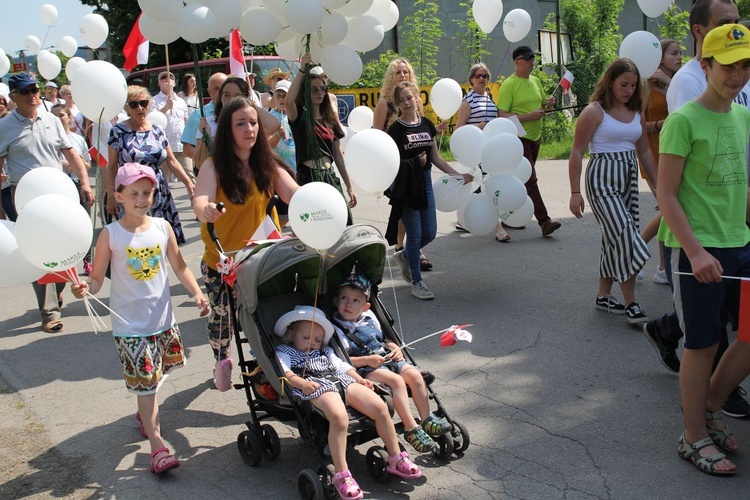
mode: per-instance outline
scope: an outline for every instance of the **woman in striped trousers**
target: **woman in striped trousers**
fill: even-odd
[[[591,150],[585,176],[586,193],[591,208],[602,232],[598,293],[595,307],[610,313],[624,315],[631,324],[641,323],[649,319],[636,300],[634,291],[636,275],[650,256],[647,246],[639,233],[638,158],[652,185],[657,186],[653,156],[649,148],[644,120],[640,112],[643,105],[643,89],[637,67],[631,60],[622,58],[612,62],[598,82],[589,104],[578,117],[569,165],[569,174],[571,189],[570,210],[578,218],[583,217],[584,203],[580,187],[583,155],[586,149]],[[613,282],[619,283],[626,306],[611,295]]]

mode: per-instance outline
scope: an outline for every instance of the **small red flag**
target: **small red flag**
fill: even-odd
[[[107,165],[107,158],[102,154],[101,154],[97,148],[92,146],[88,151],[90,156],[93,160],[97,162],[100,168],[105,168]]]
[[[451,329],[442,334],[440,338],[440,346],[445,347],[455,345],[457,341],[453,334],[453,330]]]
[[[243,45],[239,29],[234,29],[230,34],[229,41],[230,63],[230,70],[233,75],[243,79],[246,77],[244,55],[242,49]]]
[[[443,347],[451,346],[456,344],[458,340],[470,342],[472,341],[472,335],[468,331],[464,330],[465,327],[472,326],[471,324],[464,324],[460,325],[455,325],[440,336],[440,346]]]
[[[561,80],[559,85],[563,90],[563,94],[567,94],[574,80],[574,75],[569,71],[567,69]]]
[[[750,342],[750,280],[744,279],[741,281],[740,294],[739,320],[738,335],[738,342]]]
[[[123,47],[123,53],[125,60],[123,67],[126,71],[131,71],[139,64],[145,65],[148,61],[149,41],[142,34],[140,30],[139,23],[142,13],[138,17]]]

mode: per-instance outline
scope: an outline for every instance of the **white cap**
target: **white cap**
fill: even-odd
[[[310,75],[313,76],[321,76],[325,75],[325,73],[322,67],[323,66],[315,66],[309,70]]]
[[[288,93],[291,83],[289,80],[280,80],[275,84],[274,88],[274,92],[281,90]]]

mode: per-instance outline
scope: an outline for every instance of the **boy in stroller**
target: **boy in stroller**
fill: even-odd
[[[329,423],[328,442],[335,471],[332,481],[341,499],[361,499],[363,493],[349,471],[346,459],[346,444],[349,418],[342,395],[350,406],[373,420],[378,433],[383,440],[388,454],[386,472],[405,478],[416,478],[422,476],[419,467],[409,460],[407,453],[400,450],[396,432],[385,402],[372,391],[372,383],[360,376],[352,366],[343,362],[328,345],[334,331],[333,326],[321,310],[310,306],[298,306],[293,310],[281,316],[274,327],[275,334],[283,338],[285,344],[276,347],[276,353],[288,383],[294,388],[292,392],[297,398],[308,401],[323,412]]]
[[[386,342],[379,321],[369,309],[370,281],[360,274],[352,274],[340,284],[333,301],[337,311],[333,316],[339,341],[350,357],[359,374],[367,379],[381,383],[391,388],[395,409],[404,424],[404,438],[417,452],[430,452],[438,445],[432,438],[451,431],[452,427],[446,420],[430,413],[429,398],[424,378],[418,369],[406,361],[398,345],[392,342]],[[422,425],[418,425],[411,412],[408,399],[407,385],[411,391]]]

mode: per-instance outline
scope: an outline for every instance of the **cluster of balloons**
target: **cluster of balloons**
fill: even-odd
[[[478,235],[490,234],[495,228],[498,219],[511,219],[512,225],[524,225],[530,221],[533,214],[533,205],[530,213],[523,208],[530,202],[524,185],[531,175],[531,164],[523,155],[523,147],[515,124],[507,118],[495,118],[482,129],[471,126],[460,127],[452,134],[450,143],[451,151],[461,165],[456,170],[471,172],[476,182],[465,186],[460,178],[448,175],[440,177],[433,185],[436,208],[444,212],[458,211],[458,220],[467,230]],[[471,193],[481,186],[481,194]],[[479,165],[488,177],[483,179]]]
[[[310,50],[314,61],[322,63],[329,78],[342,85],[351,84],[361,76],[362,63],[358,53],[375,49],[381,44],[385,33],[395,26],[399,17],[398,7],[390,0],[206,0],[202,2],[188,2],[184,6],[182,0],[137,0],[143,12],[139,22],[141,32],[151,43],[167,44],[181,37],[190,43],[201,43],[212,37],[225,37],[232,29],[239,28],[244,40],[253,45],[275,44],[277,54],[286,59],[297,59],[303,52],[303,41],[310,35]]]
[[[472,7],[473,16],[476,22],[482,31],[488,34],[494,30],[502,17],[503,11],[503,5],[502,0],[474,0]],[[531,28],[532,22],[531,17],[526,10],[518,8],[512,10],[508,13],[503,21],[503,33],[506,39],[511,43],[518,42],[527,36]]]
[[[17,186],[15,196],[15,204],[18,211],[17,223],[2,220],[0,228],[0,287],[11,287],[32,282],[51,272],[63,272],[76,266],[85,256],[91,245],[93,234],[92,222],[86,210],[80,205],[78,192],[72,180],[60,170],[50,167],[40,167],[30,171],[22,177]]]

